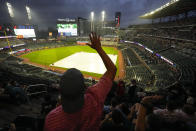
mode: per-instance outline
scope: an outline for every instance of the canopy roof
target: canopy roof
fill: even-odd
[[[155,10],[145,14],[141,16],[140,17],[140,18],[147,19],[153,19],[165,17],[170,16],[172,16],[184,13],[192,10],[196,10],[196,0],[172,0],[172,1],[164,5],[157,9],[155,9]]]

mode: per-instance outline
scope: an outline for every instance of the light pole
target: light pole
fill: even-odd
[[[94,12],[91,12],[91,32],[95,31],[94,30]]]
[[[105,11],[102,11],[101,15],[102,13],[102,26],[103,36],[105,32],[104,33],[105,29],[104,28],[105,24],[104,26],[105,15]]]
[[[102,26],[104,27],[105,14],[105,11],[102,11]]]

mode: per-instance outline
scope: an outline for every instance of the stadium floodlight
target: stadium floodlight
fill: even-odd
[[[102,11],[102,22],[104,22],[105,16],[105,11]]]
[[[14,18],[12,17],[14,17],[13,9],[11,4],[7,2],[6,4],[7,6],[10,17]]]
[[[105,15],[105,11],[103,11],[101,12],[102,16],[102,27],[103,31],[101,32],[105,33],[104,28],[105,24],[104,26]]]
[[[91,20],[93,23],[94,19],[94,12],[91,12]]]
[[[91,31],[94,31],[94,12],[91,12]]]
[[[31,12],[30,7],[26,6],[27,16],[28,14],[28,19],[31,20],[32,19],[31,14]]]

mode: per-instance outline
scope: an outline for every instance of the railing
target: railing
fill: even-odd
[[[43,84],[37,84],[35,85],[31,85],[27,87],[25,91],[28,97],[29,96],[36,95],[40,94],[47,93],[47,85]],[[38,89],[39,88],[41,89]]]

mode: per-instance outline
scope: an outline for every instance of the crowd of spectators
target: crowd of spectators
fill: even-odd
[[[174,86],[166,90],[164,90],[154,93],[150,93],[146,92],[138,86],[136,80],[131,80],[131,83],[129,84],[121,80],[114,82],[113,83],[112,89],[107,96],[104,106],[100,124],[99,125],[100,131],[112,130],[117,131],[121,130],[124,131],[140,131],[144,130],[155,131],[163,130],[172,131],[181,131],[188,130],[192,131],[196,129],[196,118],[195,114],[196,110],[196,92],[194,88],[185,91],[180,85]],[[41,114],[46,117],[49,112],[62,104],[60,95],[55,96],[50,94],[44,94],[44,100],[41,105],[40,115]],[[15,101],[22,102],[26,102],[20,98],[25,98],[24,94],[20,92],[21,90],[19,89],[19,94],[16,90],[17,96],[13,95],[13,90],[20,85],[15,81],[10,81],[7,85],[1,84],[1,87],[7,87],[5,88],[1,88],[1,91],[7,89],[12,89],[11,86],[16,86],[11,91],[10,98]],[[17,130],[17,127],[13,121],[10,125],[10,130]],[[21,119],[27,119],[26,117],[21,117]],[[43,125],[39,127],[43,128]],[[20,88],[23,86],[21,86],[17,88]],[[28,118],[29,119],[33,118]]]
[[[135,130],[139,131],[144,130],[156,131],[161,130],[173,130],[177,131],[190,130],[195,130],[195,118],[196,120],[195,113],[195,92],[192,88],[191,93],[187,91],[187,93],[179,86],[174,86],[170,88],[166,91],[158,92],[154,94],[143,93],[135,91],[134,93],[130,93],[131,90],[134,90],[134,87],[139,88],[136,86],[131,86],[127,88],[130,91],[124,96],[129,96],[128,99],[119,99],[119,97],[115,95],[111,100],[110,106],[104,106],[104,112],[105,116],[103,121],[101,123],[101,130],[105,131],[106,130],[119,130],[119,128],[126,131]]]

